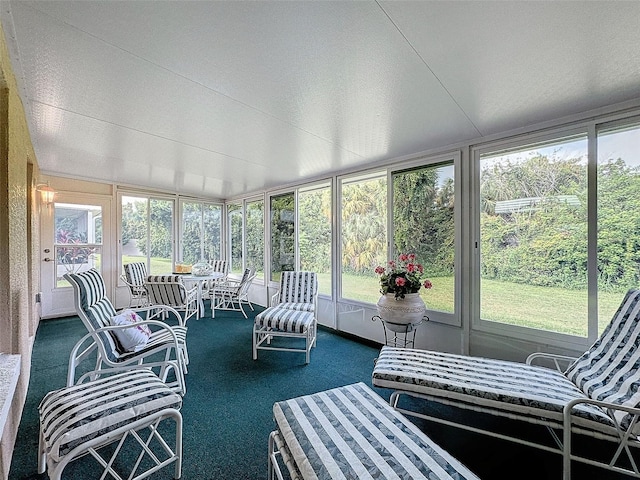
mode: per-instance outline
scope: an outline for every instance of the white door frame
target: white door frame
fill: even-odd
[[[49,318],[72,315],[76,314],[73,299],[73,291],[71,287],[56,287],[54,236],[55,232],[54,218],[55,206],[51,205],[43,205],[40,217],[40,243],[41,247],[40,256],[40,267],[42,298],[41,309],[41,318]],[[112,221],[112,197],[108,195],[101,195],[70,192],[57,192],[55,204],[72,204],[101,206],[102,212],[102,246],[100,268],[104,279],[108,297],[113,298],[115,281],[114,266],[113,230]]]

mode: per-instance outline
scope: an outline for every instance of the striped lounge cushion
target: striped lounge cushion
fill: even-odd
[[[640,290],[628,290],[617,312],[598,340],[580,357],[565,372],[568,379],[575,383],[589,398],[636,408],[640,403]],[[631,416],[619,410],[615,415],[623,428],[628,427]]]
[[[274,306],[266,309],[255,317],[255,325],[261,328],[266,327],[266,328],[275,329],[287,332],[298,333],[302,333],[306,332],[308,328],[314,320],[314,314],[311,312],[282,308],[279,306]]]
[[[304,479],[355,478],[398,478],[455,480],[478,479],[475,475],[449,454],[432,441],[412,423],[396,411],[362,382],[335,389],[276,403],[273,410],[278,432],[295,464],[293,474]]]
[[[180,409],[182,400],[181,396],[175,393],[154,374],[147,370],[137,369],[82,384],[64,388],[50,392],[45,396],[39,407],[41,430],[48,454],[54,461],[58,462],[75,448],[91,440],[165,409]]]
[[[515,412],[525,415],[541,416],[561,422],[563,407],[571,400],[585,397],[584,393],[565,377],[562,372],[543,367],[514,362],[415,349],[407,349],[383,346],[373,371],[372,382],[374,386],[447,398],[506,412]],[[602,425],[613,426],[612,421],[601,408],[593,406],[579,405],[576,413],[579,417],[576,423],[594,428]]]

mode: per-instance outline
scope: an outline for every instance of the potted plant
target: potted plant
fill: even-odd
[[[381,266],[376,267],[375,273],[379,275],[382,295],[377,303],[378,314],[386,323],[388,328],[395,331],[410,331],[411,325],[419,323],[422,319],[426,311],[426,307],[419,293],[421,288],[432,289],[432,282],[424,277],[424,268],[421,264],[417,263],[415,254],[400,254],[397,261],[389,261],[386,268]]]

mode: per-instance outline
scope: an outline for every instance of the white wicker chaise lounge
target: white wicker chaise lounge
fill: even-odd
[[[383,347],[374,367],[372,382],[374,386],[394,389],[389,402],[400,412],[527,445],[563,455],[563,479],[571,479],[571,460],[578,461],[640,478],[640,472],[633,454],[634,447],[640,447],[640,342],[640,290],[630,290],[610,323],[596,342],[579,359],[538,353],[529,356],[527,364],[422,350]],[[416,403],[412,404],[411,410],[400,406],[398,402],[403,395],[424,399],[475,411],[546,426],[553,439],[551,443],[537,442],[446,420],[415,411]],[[618,444],[610,460],[603,462],[577,454],[571,447],[572,436],[577,434],[611,441]],[[531,364],[545,357],[556,366],[557,370]],[[559,367],[563,361],[570,364],[563,372]]]

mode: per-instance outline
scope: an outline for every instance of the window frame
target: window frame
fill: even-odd
[[[595,182],[594,145],[593,134],[595,130],[585,123],[539,132],[471,146],[471,197],[470,201],[471,211],[469,220],[472,225],[472,245],[473,253],[470,268],[471,316],[470,329],[477,332],[496,335],[503,337],[545,344],[555,347],[571,347],[581,351],[585,349],[598,337],[593,329],[595,312],[595,324],[597,324],[597,299],[592,292],[594,279],[592,272],[594,261],[592,243],[597,226],[594,221],[597,213],[593,204],[596,200],[594,193]],[[588,276],[587,283],[587,337],[582,337],[563,333],[501,323],[480,318],[481,295],[480,294],[481,275],[480,186],[480,168],[481,156],[488,153],[493,153],[530,147],[535,148],[537,145],[586,136],[587,146],[587,250],[588,254],[587,265]]]
[[[117,214],[117,253],[116,258],[117,266],[117,270],[121,271],[123,266],[122,253],[123,248],[122,241],[122,197],[132,197],[145,198],[147,202],[147,227],[146,238],[148,244],[151,232],[151,224],[150,219],[151,213],[150,204],[151,200],[169,201],[172,205],[172,216],[171,239],[172,250],[171,255],[171,265],[173,270],[177,261],[176,242],[179,233],[178,226],[178,197],[157,192],[140,191],[124,189],[118,189],[116,197],[117,201],[116,216]],[[151,272],[150,267],[151,257],[147,253],[145,264],[146,262],[147,272]],[[117,286],[122,287],[126,286],[118,274]]]
[[[395,259],[400,252],[396,252],[394,241],[393,182],[394,174],[416,169],[436,167],[449,164],[453,165],[454,193],[454,304],[454,313],[430,309],[427,301],[426,304],[429,320],[435,322],[457,327],[462,326],[462,273],[463,269],[462,260],[462,217],[464,211],[462,197],[462,181],[461,162],[462,156],[460,150],[456,150],[440,154],[422,157],[399,165],[390,166],[387,173],[388,177],[387,184],[391,186],[387,191],[388,197],[387,220],[388,242],[388,259]]]

